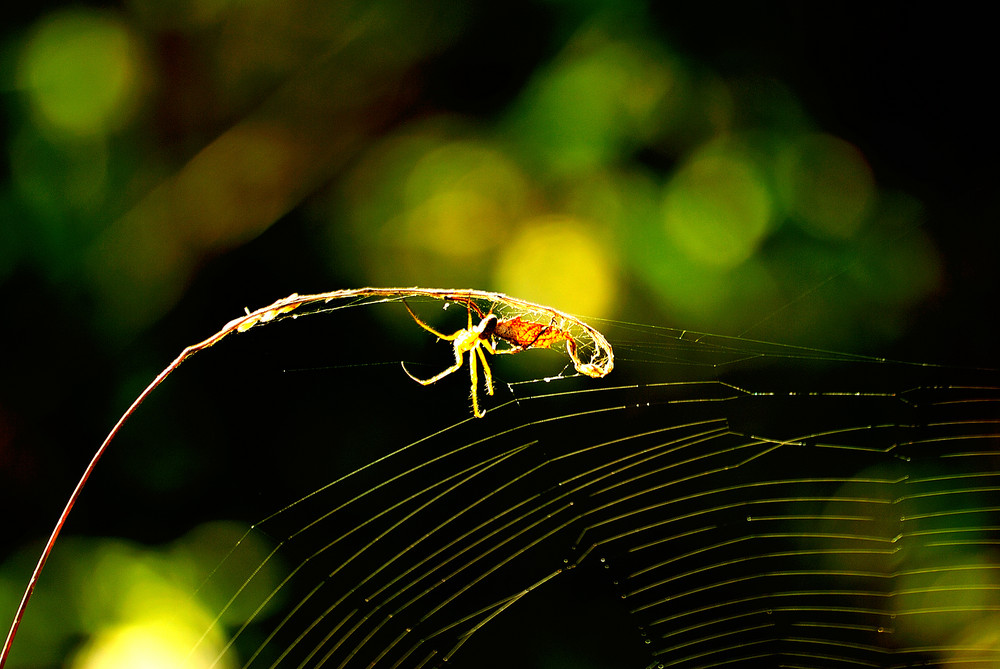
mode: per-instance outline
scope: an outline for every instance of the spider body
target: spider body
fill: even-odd
[[[515,353],[531,348],[548,348],[565,340],[570,353],[575,355],[575,346],[571,337],[554,325],[544,325],[524,320],[519,317],[500,319],[492,312],[485,314],[472,302],[467,302],[468,319],[467,327],[449,335],[437,331],[417,317],[404,300],[404,306],[417,324],[440,339],[452,342],[455,359],[454,364],[431,378],[421,379],[413,375],[403,366],[404,372],[412,379],[423,385],[430,385],[460,369],[464,361],[465,353],[469,354],[469,366],[471,382],[471,396],[474,416],[481,418],[486,412],[480,408],[478,398],[478,366],[482,365],[487,393],[493,396],[494,390],[491,369],[483,349],[493,355]],[[471,311],[474,307],[481,319],[478,325],[473,326]],[[511,348],[497,348],[496,339],[504,340]]]

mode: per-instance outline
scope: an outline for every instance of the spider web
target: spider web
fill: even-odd
[[[699,667],[753,664],[809,667],[938,665],[993,666],[1000,658],[995,629],[1000,628],[1000,478],[997,422],[1000,393],[994,372],[909,364],[702,334],[615,323],[600,325],[617,349],[616,371],[605,380],[566,378],[515,382],[486,402],[490,413],[483,421],[465,415],[466,370],[429,388],[412,387],[394,365],[318,368],[293,376],[356,389],[349,400],[342,391],[321,417],[310,409],[281,409],[280,449],[301,440],[310,455],[322,451],[307,495],[256,522],[248,534],[269,537],[274,553],[249,565],[220,614],[231,608],[259,612],[227,630],[237,666],[496,667],[561,661],[578,666]],[[252,587],[272,560],[287,568],[276,588]],[[427,345],[406,359],[450,361],[444,345]],[[387,444],[381,422],[389,418],[410,436]],[[498,357],[493,363],[500,379],[516,379],[524,373]],[[216,571],[232,582],[242,543]],[[528,352],[508,359],[535,357],[558,369],[553,353]],[[337,320],[346,311],[306,320]],[[320,428],[304,435],[291,425]]]
[[[396,300],[366,299],[324,307],[307,318],[284,317],[230,339],[186,364],[138,414],[111,457],[139,447],[144,431],[165,428],[154,419],[167,403],[188,402],[193,416],[211,395],[210,412],[223,428],[206,447],[218,451],[219,471],[209,486],[186,491],[193,519],[242,517],[250,528],[206,578],[198,594],[214,602],[217,618],[191,656],[198,665],[207,654],[221,667],[504,667],[927,666],[993,666],[1000,658],[1000,503],[999,385],[994,371],[915,364],[625,323],[594,323],[616,347],[615,371],[603,380],[576,376],[564,352],[543,350],[492,358],[498,394],[479,398],[489,413],[481,420],[469,414],[467,369],[425,388],[405,378],[398,361],[433,374],[454,360],[449,346],[419,329]],[[418,298],[412,304],[442,332],[466,326],[466,308]],[[170,426],[183,438],[204,439],[205,426],[187,427],[174,410]],[[131,511],[149,518],[167,501],[159,497]]]

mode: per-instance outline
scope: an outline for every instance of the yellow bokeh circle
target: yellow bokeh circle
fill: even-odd
[[[550,216],[536,219],[523,226],[510,242],[504,245],[495,268],[495,283],[503,292],[551,306],[574,314],[594,316],[607,316],[611,313],[616,292],[612,258],[608,248],[592,228],[580,220],[566,216]]]
[[[76,655],[71,666],[75,669],[172,669],[179,666],[196,667],[215,667],[222,669],[233,666],[227,659],[215,662],[219,647],[211,647],[191,656],[191,649],[198,643],[200,630],[193,628],[179,610],[177,616],[151,617],[141,621],[113,626],[99,633]]]

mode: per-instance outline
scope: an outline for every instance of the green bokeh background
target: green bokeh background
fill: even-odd
[[[997,275],[996,120],[991,112],[995,57],[987,50],[984,18],[890,5],[678,7],[674,3],[523,1],[508,3],[135,0],[119,4],[18,7],[2,29],[4,163],[0,194],[0,283],[7,345],[0,380],[0,500],[6,507],[0,594],[4,624],[27,574],[27,565],[95,443],[140,388],[186,344],[199,340],[247,306],[258,307],[285,295],[360,286],[472,287],[501,291],[585,315],[938,363],[994,366]],[[118,561],[145,588],[156,588],[157,560],[215,554],[219,534],[149,554],[132,544],[83,539],[71,544],[79,569],[65,579],[86,579],[102,560]],[[53,640],[28,640],[37,664],[57,661],[80,622],[52,624]],[[148,486],[174,487],[189,463],[162,457]],[[134,538],[165,542],[181,520],[167,518]],[[86,601],[123,602],[129,596],[110,591]],[[108,533],[108,528],[75,528],[82,534]]]

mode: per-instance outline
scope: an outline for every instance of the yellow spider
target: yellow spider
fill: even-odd
[[[453,365],[431,378],[426,380],[415,377],[403,366],[404,372],[412,379],[423,385],[429,385],[458,370],[463,365],[463,356],[468,352],[471,381],[471,393],[474,415],[479,418],[485,416],[485,411],[480,410],[478,399],[478,366],[481,362],[486,378],[486,385],[489,396],[494,394],[492,373],[483,349],[494,355],[516,353],[532,348],[550,348],[558,344],[565,343],[567,351],[578,371],[592,377],[602,377],[610,371],[612,362],[610,356],[603,366],[593,363],[582,363],[577,354],[577,345],[569,331],[560,326],[554,313],[548,325],[523,319],[519,316],[500,319],[491,312],[486,314],[472,301],[465,301],[468,314],[467,327],[449,335],[438,332],[416,316],[403,299],[404,305],[417,324],[440,339],[453,342],[455,361]],[[479,324],[473,327],[471,311],[475,309],[481,318]],[[497,339],[507,342],[510,348],[497,348]]]
[[[513,349],[498,351],[492,342],[498,319],[492,312],[483,317],[478,325],[473,328],[471,310],[468,310],[468,327],[449,335],[439,332],[421,320],[410,308],[404,299],[404,306],[417,324],[440,339],[453,342],[455,364],[429,379],[419,379],[406,369],[405,364],[401,363],[404,371],[410,378],[425,386],[432,384],[460,369],[464,361],[464,354],[469,353],[469,365],[471,381],[471,393],[474,415],[478,418],[485,417],[485,411],[480,410],[478,400],[478,371],[477,356],[483,367],[486,379],[487,393],[492,396],[494,392],[492,373],[483,349],[484,348],[492,354],[505,353],[513,353]]]

